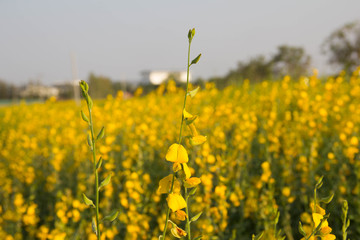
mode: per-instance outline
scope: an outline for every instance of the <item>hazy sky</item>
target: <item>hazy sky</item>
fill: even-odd
[[[115,80],[136,80],[140,78],[140,72],[144,70],[185,70],[187,58],[187,33],[189,28],[195,27],[196,33],[192,46],[192,58],[201,52],[203,57],[198,64],[192,67],[192,76],[207,78],[214,75],[223,76],[231,69],[235,69],[239,61],[243,61],[260,54],[270,56],[276,52],[276,47],[282,44],[303,46],[313,58],[313,66],[318,68],[320,72],[331,71],[326,65],[326,58],[320,54],[321,43],[334,30],[351,21],[360,20],[360,0],[337,1],[333,0],[256,0],[252,1],[230,0],[219,1],[207,0],[180,1],[164,0],[135,0],[129,1],[107,0],[0,0],[0,79],[18,84],[25,83],[32,79],[39,79],[46,84],[72,80],[71,59],[72,52],[76,57],[80,79],[87,79],[90,72],[107,76]]]

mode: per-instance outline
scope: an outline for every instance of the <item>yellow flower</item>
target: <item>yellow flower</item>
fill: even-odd
[[[179,210],[175,212],[175,215],[176,219],[181,220],[179,221],[184,221],[186,219],[187,215],[183,210]]]
[[[187,188],[191,188],[196,186],[200,184],[201,183],[201,179],[196,177],[191,177],[193,178],[186,179],[184,183],[184,186]]]
[[[171,186],[173,178],[173,174],[171,174],[167,176],[160,180],[159,185],[159,187],[157,191],[158,194],[168,194],[171,189]],[[173,192],[175,193],[179,193],[180,191],[180,183],[175,177],[174,181]]]
[[[318,213],[312,213],[312,217],[315,225],[315,228],[319,226],[320,223],[323,218],[323,215],[322,215]],[[328,222],[326,220],[322,222],[321,228],[326,227],[328,226]]]
[[[185,120],[188,119],[190,119],[194,117],[193,115],[189,113],[184,109],[183,111],[183,115]]]
[[[175,143],[170,146],[166,155],[166,160],[172,162],[184,163],[188,162],[188,155],[186,150],[182,145],[178,144]]]
[[[183,197],[178,193],[170,193],[168,196],[167,200],[169,208],[174,212],[176,212],[178,210],[182,209],[186,207],[186,203]]]
[[[314,203],[312,202],[310,203],[310,207],[312,210],[312,212],[321,214],[322,216],[326,214],[325,210],[318,205],[317,203],[316,208],[315,210],[314,207]]]
[[[174,224],[173,223],[173,228],[171,229],[171,233],[172,233],[174,237],[179,238],[181,238],[187,236],[187,235],[186,231],[185,231]]]
[[[207,138],[206,136],[198,135],[197,136],[191,137],[190,140],[190,144],[194,146],[197,145],[204,144],[202,143],[206,142]]]
[[[191,177],[191,173],[189,168],[187,164],[185,163],[181,164],[183,165],[183,169],[185,174],[185,179],[187,179]]]

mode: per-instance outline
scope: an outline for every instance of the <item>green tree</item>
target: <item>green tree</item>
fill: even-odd
[[[261,55],[258,56],[250,59],[249,61],[245,62],[239,62],[236,70],[232,70],[225,78],[225,83],[233,83],[236,81],[243,79],[248,79],[252,82],[257,82],[267,79],[265,78],[270,78],[271,76],[272,71],[270,62],[266,60],[265,56]]]
[[[323,53],[328,55],[328,62],[333,65],[339,67],[348,72],[353,70],[360,65],[360,22],[353,22],[347,24],[336,30],[323,42],[322,49]]]
[[[91,94],[93,98],[105,98],[108,94],[112,94],[113,92],[112,86],[113,87],[111,79],[107,77],[103,76],[96,76],[95,74],[91,73],[89,77],[89,90],[90,96]]]
[[[311,56],[307,55],[305,51],[302,47],[297,47],[284,45],[278,46],[277,52],[272,58],[269,64],[271,66],[273,75],[274,77],[279,78],[284,76],[289,75],[294,78],[298,78],[302,75],[307,75],[311,61]]]

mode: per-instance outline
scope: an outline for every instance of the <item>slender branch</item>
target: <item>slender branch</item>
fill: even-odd
[[[90,127],[92,144],[93,162],[93,169],[95,176],[95,186],[96,200],[95,204],[96,210],[96,217],[97,239],[100,240],[100,235],[101,235],[100,231],[99,222],[99,186],[98,173],[96,167],[96,154],[95,141],[93,126],[91,109],[89,105],[88,106],[90,124]]]

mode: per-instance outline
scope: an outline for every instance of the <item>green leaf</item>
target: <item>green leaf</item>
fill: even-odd
[[[187,94],[191,97],[194,97],[197,93],[200,88],[199,86],[193,90],[188,92]]]
[[[280,213],[281,212],[277,211],[275,219],[275,224],[277,224],[279,220],[280,214]]]
[[[102,128],[97,136],[96,140],[102,139],[104,137],[105,131],[104,127],[102,127]]]
[[[334,196],[334,194],[332,194],[327,197],[321,198],[319,201],[327,204],[331,202]]]
[[[106,216],[102,219],[102,223],[104,221],[108,221],[112,222],[113,221],[118,217],[119,213],[119,212],[118,210],[114,210],[113,212]]]
[[[99,169],[101,167],[103,159],[101,158],[103,157],[100,157],[96,165],[96,169]]]
[[[190,222],[193,222],[197,221],[202,214],[202,212],[198,213],[198,214],[191,218]]]
[[[193,59],[190,65],[196,64],[200,59],[201,55],[201,52],[197,57]]]
[[[197,187],[194,188],[189,192],[189,196],[191,196],[195,194],[197,190]]]
[[[264,233],[265,232],[263,232],[259,233],[259,234],[255,236],[253,234],[252,240],[260,240],[262,237]]]
[[[197,117],[196,114],[195,116],[189,119],[185,119],[186,124],[189,125],[195,121]]]
[[[92,141],[89,134],[87,136],[87,142],[89,147],[92,148]]]
[[[89,120],[83,111],[81,109],[81,116],[84,121],[88,123],[89,123]]]
[[[322,179],[323,181],[323,177],[322,175],[316,184],[315,187],[317,189],[321,188],[322,184],[323,184]]]
[[[194,240],[201,240],[202,239],[202,235],[199,236],[195,238],[192,239]]]
[[[99,187],[99,189],[109,184],[111,179],[111,174],[109,174],[101,183]]]
[[[93,232],[97,235],[97,229],[95,221],[95,218],[92,218],[92,228]]]
[[[82,195],[84,203],[88,206],[91,206],[95,208],[95,206],[92,200],[90,199],[83,193]]]
[[[303,228],[302,224],[299,220],[299,224],[298,229],[302,236],[303,235],[305,238],[307,234],[306,233]]]

